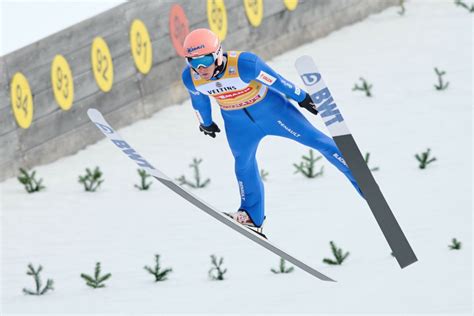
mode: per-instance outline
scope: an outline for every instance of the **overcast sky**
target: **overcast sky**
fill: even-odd
[[[0,0],[0,14],[1,18],[0,29],[0,57],[54,33],[100,13],[127,1],[124,0],[79,0],[69,1],[65,0],[61,1],[57,0]]]

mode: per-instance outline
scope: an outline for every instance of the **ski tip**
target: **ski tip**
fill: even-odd
[[[91,118],[96,115],[99,114],[99,115],[101,114],[97,109],[93,108],[89,108],[87,111],[88,116]]]
[[[296,60],[295,65],[297,65],[303,63],[307,63],[308,61],[312,61],[312,57],[308,55],[303,55],[299,57]]]
[[[306,271],[308,272],[312,275],[318,279],[322,281],[329,282],[337,283],[339,282],[313,269],[312,270],[314,271]]]
[[[316,273],[311,273],[312,275],[317,277],[319,279],[323,281],[337,283],[339,282],[329,277],[328,276],[316,271]]]

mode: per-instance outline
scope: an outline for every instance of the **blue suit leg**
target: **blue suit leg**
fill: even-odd
[[[285,137],[296,141],[320,152],[325,158],[345,175],[360,195],[363,196],[357,183],[337,146],[332,138],[326,135],[314,127],[297,108],[285,99],[283,102],[277,102],[277,104],[273,104],[272,116],[274,116],[273,123],[268,127],[272,135]]]
[[[259,142],[264,136],[259,127],[254,123],[250,121],[248,117],[245,117],[241,120],[226,120],[226,133],[228,142],[235,160],[235,172],[240,192],[241,200],[241,204],[240,208],[246,211],[256,226],[262,226],[264,219],[264,189],[256,159],[256,153]]]

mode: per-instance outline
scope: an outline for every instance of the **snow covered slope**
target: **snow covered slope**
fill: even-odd
[[[341,174],[326,162],[324,177],[310,180],[294,173],[293,166],[308,149],[285,139],[269,137],[262,142],[258,154],[259,166],[269,172],[266,188],[267,223],[265,231],[272,240],[339,282],[329,284],[318,280],[299,270],[285,275],[275,275],[269,269],[278,266],[279,259],[201,212],[158,183],[154,183],[149,191],[141,192],[132,186],[140,181],[135,166],[106,140],[53,164],[35,168],[47,187],[46,191],[28,195],[15,178],[1,183],[2,261],[1,285],[3,313],[277,313],[420,313],[471,314],[472,292],[472,14],[448,1],[411,1],[406,4],[407,11],[403,17],[393,8],[273,59],[269,64],[293,82],[300,84],[294,65],[296,58],[304,54],[313,56],[333,93],[361,150],[371,153],[370,167],[381,167],[374,175],[420,261],[403,270],[398,267],[369,209]],[[212,180],[209,187],[192,191],[222,211],[236,210],[239,205],[238,187],[234,178],[232,157],[222,132],[215,140],[201,135],[189,101],[163,110],[150,118],[118,131],[145,157],[171,177],[193,176],[188,166],[194,157],[202,158],[201,175]],[[22,288],[34,288],[33,279],[25,273],[29,262],[43,265],[42,277],[55,279],[55,290],[42,297],[24,296]],[[101,166],[106,181],[96,193],[85,193],[77,180],[86,167]],[[78,275],[92,272],[96,261],[101,261],[103,271],[113,273],[105,289],[91,290]],[[174,268],[167,282],[155,283],[142,266],[152,265],[156,253],[161,255],[161,266]],[[211,253],[224,258],[227,279],[221,282],[208,280]],[[329,245],[331,240],[351,254],[342,266],[327,266],[321,259],[331,256]],[[438,159],[424,170],[418,169],[414,155],[428,149]],[[350,90],[361,76],[373,84],[374,98]],[[445,70],[449,88],[440,92],[433,87],[437,80],[433,67]],[[461,251],[449,251],[448,245],[454,237],[463,242]],[[326,132],[320,118],[307,115],[317,127]],[[214,119],[223,128],[223,122],[215,106]]]

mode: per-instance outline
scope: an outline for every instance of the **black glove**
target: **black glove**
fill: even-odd
[[[216,137],[216,133],[219,133],[220,131],[219,127],[213,122],[212,124],[208,126],[203,126],[201,123],[198,129],[206,135],[210,136],[210,137],[214,138]]]
[[[299,106],[304,108],[315,115],[319,114],[316,108],[316,105],[312,100],[309,94],[307,92],[304,100],[300,102],[298,102]]]

